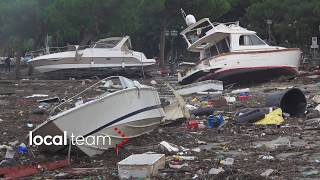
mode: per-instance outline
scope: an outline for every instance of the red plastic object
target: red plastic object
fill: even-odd
[[[245,101],[249,99],[249,96],[239,96],[239,100],[241,101]]]
[[[194,129],[198,128],[199,122],[196,120],[191,120],[187,121],[187,125],[186,123],[188,129]]]

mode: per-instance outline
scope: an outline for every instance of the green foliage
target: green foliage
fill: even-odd
[[[161,32],[164,29],[175,29],[180,31],[186,26],[180,14],[180,8],[183,8],[187,14],[194,14],[198,20],[202,18],[207,17],[215,21],[232,21],[241,20],[241,24],[255,30],[264,37],[267,37],[267,26],[265,20],[269,19],[273,20],[272,31],[279,44],[288,41],[292,44],[301,46],[310,43],[310,36],[319,35],[320,13],[320,0],[314,0],[237,0],[127,0],[0,0],[0,48],[6,50],[14,49],[27,50],[35,49],[44,45],[44,40],[47,35],[52,36],[52,45],[57,46],[65,45],[67,42],[73,44],[84,43],[88,43],[88,40],[95,40],[109,36],[122,36],[127,34],[132,36],[134,45],[139,49],[149,51],[154,56],[157,52]]]

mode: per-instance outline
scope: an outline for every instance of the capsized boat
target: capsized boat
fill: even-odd
[[[207,18],[196,21],[193,15],[189,15],[185,17],[188,26],[181,34],[187,43],[188,47],[188,51],[200,53],[200,59],[196,64],[192,65],[178,73],[178,81],[182,84],[188,84],[194,82],[212,79],[221,80],[226,84],[231,83],[248,83],[269,80],[281,76],[294,76],[298,74],[298,67],[300,62],[301,52],[298,48],[287,48],[276,46],[270,46],[255,34],[256,32],[248,30],[240,26],[239,22],[221,23],[212,22]]]
[[[157,90],[155,88],[144,85],[121,76],[112,76],[98,82],[52,109],[51,115],[47,120],[32,131],[32,137],[39,136],[44,137],[48,136],[55,137],[53,136],[65,137],[64,134],[66,131],[68,144],[74,141],[73,137],[82,137],[86,138],[91,136],[90,142],[84,141],[82,145],[75,144],[79,149],[89,156],[103,153],[106,149],[114,147],[131,138],[137,137],[150,132],[160,124],[161,119],[165,116]],[[60,145],[38,145],[40,151],[57,152],[66,146]],[[100,136],[107,137],[107,139],[97,138],[92,138]],[[104,141],[111,139],[111,144]],[[94,97],[87,97],[94,94]],[[93,143],[93,139],[98,140]]]
[[[128,35],[124,37],[112,37],[100,40],[94,43],[89,47],[84,48],[77,46],[58,48],[54,48],[59,50],[62,49],[66,49],[66,51],[53,53],[50,53],[50,48],[47,47],[45,51],[47,54],[38,56],[33,58],[28,61],[32,66],[36,70],[43,73],[61,70],[84,69],[100,68],[117,69],[141,69],[142,67],[151,65],[155,64],[155,59],[147,59],[144,53],[135,51],[132,50],[130,38]],[[36,54],[31,52],[30,52],[32,54]]]

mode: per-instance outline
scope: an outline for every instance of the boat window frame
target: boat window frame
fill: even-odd
[[[102,49],[100,48],[107,49],[111,49],[117,46],[121,41],[122,40],[108,40],[104,41],[100,41],[93,43],[92,48],[93,48]],[[107,42],[111,42],[112,41],[117,43],[109,43]],[[101,46],[103,47],[96,47],[98,46],[102,45]],[[108,46],[110,47],[105,47]]]
[[[218,42],[214,44],[211,44],[206,47],[204,51],[204,57],[200,60],[204,60],[214,56],[231,52],[230,41],[230,37],[228,36],[224,38]],[[219,49],[219,45],[217,44],[222,43],[224,42],[227,47],[227,49]],[[212,50],[215,49],[215,51]],[[215,52],[217,53],[212,53]]]
[[[255,34],[243,34],[239,36],[239,42],[238,40],[239,46],[263,46],[268,44],[265,42],[259,37]],[[257,41],[258,39],[260,43],[258,44],[253,44],[252,38],[250,37],[253,37],[257,39]],[[243,43],[242,45],[241,40],[243,37]],[[244,43],[247,41],[248,41],[248,44]],[[248,39],[245,39],[246,38]]]

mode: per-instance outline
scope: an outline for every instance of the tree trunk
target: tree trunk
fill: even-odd
[[[21,50],[17,50],[19,51],[15,52],[14,59],[15,57],[15,79],[18,80],[21,78],[20,71],[20,63],[22,51]]]
[[[164,67],[163,66],[165,63],[165,39],[166,23],[166,18],[164,18],[161,23],[160,41],[160,52],[159,56],[160,62],[160,67]]]

